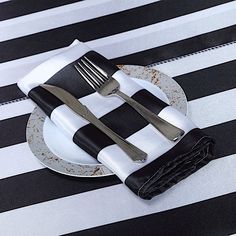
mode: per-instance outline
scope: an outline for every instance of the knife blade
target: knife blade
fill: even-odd
[[[146,153],[125,139],[124,139],[108,127],[102,122],[84,105],[75,97],[70,93],[64,89],[56,86],[46,84],[42,84],[39,86],[45,89],[56,97],[60,100],[66,105],[74,112],[78,115],[82,117],[96,127],[110,138],[127,154],[132,161],[139,163],[146,161],[147,155]]]

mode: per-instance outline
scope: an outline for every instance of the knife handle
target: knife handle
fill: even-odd
[[[147,154],[131,143],[125,139],[124,139],[112,130],[102,122],[85,106],[85,107],[87,110],[86,115],[84,116],[82,116],[105,134],[117,144],[134,162],[141,162],[141,163],[145,161],[147,157]]]

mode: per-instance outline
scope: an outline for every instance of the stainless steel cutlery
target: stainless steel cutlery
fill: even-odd
[[[132,107],[160,132],[167,138],[172,141],[176,141],[181,138],[184,134],[183,130],[173,125],[161,118],[157,115],[136,101],[119,90],[120,86],[119,82],[112,77],[108,75],[99,67],[89,59],[84,56],[78,63],[74,65],[76,69],[83,79],[96,91],[103,96],[116,95],[120,97]]]
[[[147,154],[123,138],[113,131],[102,122],[84,105],[71,94],[67,91],[59,87],[46,84],[39,85],[48,91],[59,99],[65,104],[73,111],[91,123],[95,126],[115,142],[134,162],[139,162],[141,163],[145,161],[147,157]]]

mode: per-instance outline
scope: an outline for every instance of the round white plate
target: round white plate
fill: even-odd
[[[27,124],[26,135],[29,146],[31,150],[40,161],[43,164],[47,167],[57,172],[71,176],[86,177],[98,177],[112,175],[113,173],[108,169],[68,139],[50,120],[39,107],[36,107],[32,113]],[[185,114],[187,113],[187,99],[181,87],[172,79],[166,75],[158,71],[140,66],[126,65],[120,67],[123,71],[132,77],[138,78],[135,81],[149,91]]]

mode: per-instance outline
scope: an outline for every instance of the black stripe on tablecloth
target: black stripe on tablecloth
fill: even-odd
[[[126,56],[119,57],[112,60],[115,64],[130,64],[143,65],[147,65],[159,62],[189,54],[203,50],[209,48],[232,42],[236,40],[236,26],[232,26],[217,30],[196,36],[190,38],[175,42],[165,45],[150,49],[131,54]]]
[[[236,127],[236,120],[232,120],[221,124],[208,127],[203,129],[204,132],[215,140],[216,144],[214,148],[214,153],[217,158],[218,158],[236,153],[236,137],[235,133]]]
[[[117,184],[122,183],[115,175],[101,178],[79,178],[62,175],[52,171],[48,169],[42,169],[13,177],[0,180],[0,213],[6,211],[29,205],[63,197],[84,192],[106,187]]]
[[[173,78],[180,84],[183,89],[186,95],[188,100],[192,100],[209,95],[225,91],[231,89],[236,88],[236,60],[235,60],[207,68],[182,75]]]
[[[209,1],[201,0],[191,3],[187,0],[181,0],[177,2],[170,0],[160,1],[150,4],[132,9],[117,13],[69,25],[49,30],[18,38],[5,41],[0,43],[0,47],[1,55],[0,62],[4,62],[32,55],[67,46],[76,38],[80,39],[82,41],[88,41],[116,34],[145,26],[170,19],[214,6],[225,3],[230,2],[229,0],[213,0]]]
[[[134,235],[139,236],[143,235],[154,236],[158,235],[169,236],[177,235],[182,236],[190,235],[193,236],[217,236],[230,235],[236,232],[236,193],[232,193],[206,200],[188,205],[165,211],[135,218],[100,226],[77,232],[66,234],[68,236],[77,236],[120,235],[132,236]]]
[[[78,2],[83,0],[63,0],[57,1],[53,0],[41,1],[29,0],[25,0],[23,1],[9,1],[1,3],[0,4],[0,21],[25,15],[49,9],[56,7],[62,6],[68,4]]]
[[[0,121],[0,148],[1,148],[24,142],[26,141],[25,134],[26,136],[26,127],[28,119],[30,115],[28,114],[24,114],[26,115],[18,116],[16,117],[3,120]]]
[[[113,176],[93,179],[86,178],[80,179],[61,175],[47,169],[40,170],[18,175],[0,180],[0,212],[6,211],[38,203],[76,194],[120,183],[117,177]],[[236,139],[234,133],[236,126],[236,120],[203,129],[205,133],[212,136],[216,140],[215,151],[215,158],[221,158],[236,153]],[[5,138],[7,140],[12,138],[10,132]],[[0,121],[0,134],[2,134],[2,125]],[[25,142],[25,133],[22,138]],[[15,196],[19,196],[16,199]]]
[[[25,97],[25,95],[17,86],[17,84],[13,84],[9,85],[0,87],[0,103],[2,103]]]

